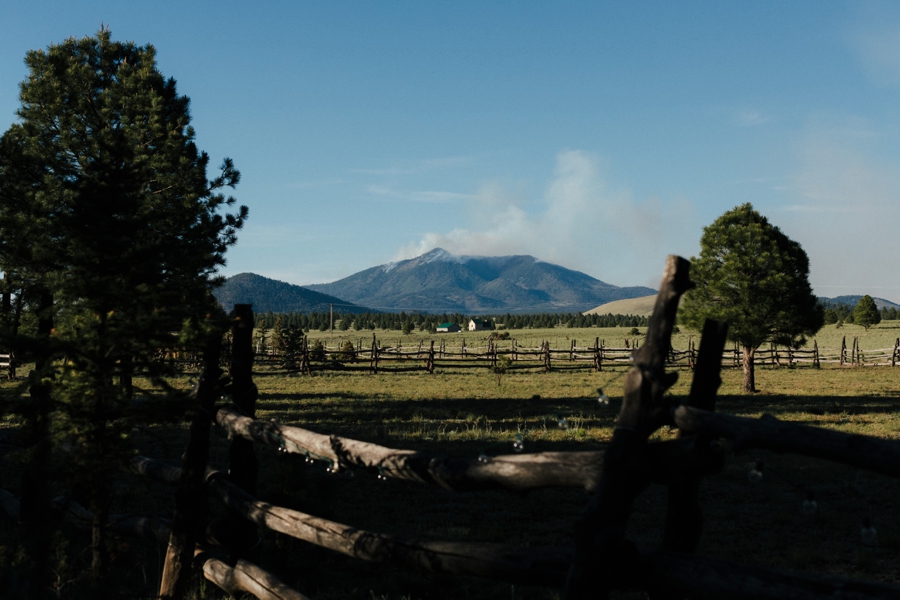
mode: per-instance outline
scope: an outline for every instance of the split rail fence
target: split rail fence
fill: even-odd
[[[507,345],[491,340],[486,345],[469,346],[463,338],[459,346],[448,346],[444,340],[409,346],[382,346],[373,335],[370,346],[364,349],[361,338],[352,351],[326,346],[320,348],[318,358],[305,337],[300,353],[290,357],[274,352],[255,355],[255,361],[260,364],[283,365],[306,373],[328,370],[383,372],[425,371],[432,374],[436,369],[495,368],[502,359],[507,370],[532,369],[560,371],[580,369],[604,370],[631,366],[633,353],[639,348],[639,341],[619,347],[607,346],[604,340],[596,337],[592,346],[578,346],[575,339],[568,348],[552,348],[548,340],[535,347],[519,346],[514,339]],[[854,337],[849,348],[845,337],[841,349],[830,354],[821,352],[815,339],[812,348],[798,349],[773,345],[756,349],[753,363],[758,366],[785,367],[805,366],[820,367],[822,363],[859,366],[900,365],[900,338],[889,348],[862,351],[858,337]],[[691,339],[686,350],[670,349],[666,354],[665,367],[694,369],[699,351]],[[736,344],[731,348],[722,350],[722,365],[732,368],[742,368],[742,349]]]
[[[781,421],[773,417],[749,418],[715,413],[727,326],[710,320],[703,329],[690,395],[678,406],[665,393],[676,379],[665,367],[679,297],[691,287],[688,261],[672,256],[668,262],[644,345],[636,351],[625,381],[623,402],[611,441],[604,451],[558,452],[470,458],[452,458],[392,448],[255,419],[256,389],[252,381],[252,312],[248,305],[237,305],[229,384],[219,368],[219,344],[212,340],[203,358],[203,369],[194,391],[198,403],[181,469],[142,456],[131,461],[133,471],[177,487],[175,513],[171,520],[116,516],[110,519],[113,531],[168,543],[160,597],[182,597],[194,568],[231,594],[247,592],[261,599],[299,599],[306,598],[251,561],[261,527],[358,559],[386,563],[397,568],[484,578],[515,584],[530,584],[560,588],[565,599],[605,598],[615,589],[644,589],[654,598],[804,598],[900,598],[900,586],[837,576],[776,570],[694,555],[702,531],[699,486],[702,479],[720,472],[729,456],[726,450],[765,449],[827,459],[893,477],[900,477],[900,442]],[[278,506],[256,498],[256,463],[254,445],[303,460],[324,462],[330,471],[365,470],[384,478],[416,482],[459,494],[501,489],[514,493],[549,487],[583,488],[593,494],[575,525],[573,546],[516,547],[508,545],[401,538],[358,528]],[[661,548],[638,546],[626,537],[635,499],[652,483],[667,487],[668,499]],[[223,549],[205,538],[209,498],[223,503],[229,510],[230,541]],[[214,423],[232,438],[228,473],[208,468],[209,431]],[[650,443],[648,437],[662,426],[679,428],[680,438]],[[69,502],[64,508],[73,521],[89,524],[94,516]],[[216,406],[225,393],[231,396],[233,407]],[[14,499],[0,495],[2,506],[12,506]],[[357,477],[347,485],[365,485]]]
[[[10,352],[4,354],[0,354],[0,369],[4,370],[6,371],[7,379],[12,380],[16,379],[17,374],[16,371],[16,362],[14,353]]]

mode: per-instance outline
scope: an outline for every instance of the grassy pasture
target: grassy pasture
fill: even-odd
[[[257,417],[392,446],[460,456],[510,454],[517,433],[523,436],[526,452],[599,449],[609,440],[621,397],[623,369],[600,372],[516,372],[503,376],[501,385],[487,369],[456,372],[381,374],[324,372],[310,377],[263,369],[254,376],[260,391]],[[698,553],[775,567],[844,574],[885,581],[900,580],[900,481],[813,459],[752,451],[730,456],[723,472],[703,482],[702,501],[707,522]],[[522,495],[494,492],[458,494],[398,481],[380,481],[371,473],[326,474],[324,464],[306,464],[303,459],[260,448],[260,497],[268,501],[365,529],[413,537],[539,545],[572,543],[575,520],[588,499],[581,490],[541,490]],[[724,369],[718,411],[756,417],[764,413],[829,428],[900,440],[900,370],[887,368],[758,368],[757,381],[761,394],[742,396],[740,370]],[[264,532],[259,561],[299,590],[316,599],[487,598],[557,598],[556,591],[421,574],[349,559],[279,535]],[[163,553],[151,543],[127,542],[117,548],[122,587],[137,596],[153,594]],[[172,510],[172,490],[123,474],[114,510],[169,517]],[[134,433],[140,452],[178,465],[186,438],[187,424],[158,424]],[[664,516],[665,492],[653,486],[638,499],[628,535],[640,543],[658,544]],[[210,460],[217,469],[227,467],[227,440],[216,431]],[[860,523],[868,515],[878,531],[878,547],[860,544]],[[18,473],[13,463],[1,461],[4,486],[17,492]],[[670,393],[677,397],[688,393],[692,373],[684,370]],[[758,460],[766,462],[762,482],[750,484],[746,471]],[[814,491],[820,508],[812,516],[800,509],[808,489]],[[0,539],[7,539],[16,525],[0,517]],[[608,407],[598,404],[596,388],[603,387],[613,401]],[[201,585],[196,597],[217,597],[215,590]],[[544,330],[563,339],[573,330]],[[661,430],[654,438],[669,439],[675,431]],[[585,330],[574,330],[580,345]]]
[[[568,348],[574,338],[579,347],[592,346],[596,338],[604,340],[607,347],[622,347],[626,338],[632,343],[631,327],[589,328],[556,328],[519,329],[507,330],[511,338],[515,338],[520,347],[535,347],[547,339],[555,350]],[[846,324],[839,328],[834,325],[826,325],[804,346],[811,349],[814,339],[818,344],[820,352],[831,354],[840,351],[842,338],[846,337],[848,349],[854,336],[858,336],[861,349],[866,350],[892,348],[900,333],[900,320],[883,322],[866,330],[861,326]],[[464,339],[469,347],[486,346],[490,331],[437,334],[416,331],[407,335],[395,330],[376,330],[375,335],[380,345],[415,347],[421,342],[426,346],[433,340],[438,345],[442,339],[448,347],[458,347]],[[342,331],[336,330],[332,332],[309,331],[310,340],[319,339],[329,347],[341,344],[348,339],[356,346],[362,341],[363,347],[368,348],[371,344],[373,331]],[[683,329],[672,336],[672,346],[677,350],[687,350],[689,340],[699,341],[699,332]],[[501,347],[508,347],[511,342],[500,340]],[[637,329],[646,334],[646,327]]]
[[[489,373],[368,375],[323,374],[309,378],[262,374],[256,379],[261,391],[259,418],[274,418],[322,432],[336,433],[392,446],[452,455],[509,454],[517,433],[522,433],[527,452],[602,448],[610,438],[621,393],[621,371],[598,373],[518,373],[505,376],[500,386]],[[753,451],[730,457],[724,472],[704,482],[703,504],[708,523],[698,552],[762,565],[845,574],[886,581],[900,581],[900,482],[819,460]],[[348,479],[324,473],[324,466],[287,465],[280,468],[304,472],[304,484],[292,476],[284,479],[279,492],[295,499],[301,509],[356,526],[403,535],[448,539],[541,544],[571,543],[574,522],[588,497],[579,490],[542,490],[523,497],[500,493],[456,494],[393,482],[379,482],[365,473]],[[769,413],[783,419],[900,440],[900,387],[896,371],[886,368],[852,369],[759,369],[760,395],[740,395],[741,377],[739,370],[725,370],[719,410],[748,417]],[[422,576],[360,564],[338,557],[327,557],[336,572],[310,567],[307,575],[318,582],[317,597],[364,597],[367,589],[381,597],[448,597],[460,594],[486,598],[507,597],[509,586]],[[664,516],[665,490],[651,487],[639,500],[629,532],[638,542],[657,544]],[[880,534],[878,548],[861,546],[859,528],[863,517],[869,516]],[[807,491],[813,489],[820,507],[815,515],[804,515],[801,507]],[[556,598],[553,590],[515,589],[516,598]],[[759,459],[765,462],[763,482],[750,484],[746,472]],[[677,396],[688,393],[691,374],[685,371],[671,393]],[[614,402],[607,408],[597,403],[596,387],[605,387]],[[663,429],[654,438],[670,438],[675,432]],[[351,584],[341,575],[349,571],[356,575]],[[569,428],[558,427],[559,416],[565,417]]]

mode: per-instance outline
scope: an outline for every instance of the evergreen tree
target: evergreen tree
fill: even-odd
[[[858,325],[863,326],[867,332],[870,326],[880,323],[881,319],[881,314],[878,310],[874,300],[868,295],[864,295],[858,302],[853,312],[853,322]]]
[[[285,369],[296,369],[297,356],[301,353],[304,335],[301,328],[293,326],[287,326],[280,331],[278,343],[282,354],[282,364]]]
[[[284,322],[288,320],[280,315],[276,316],[274,319],[274,325],[272,329],[272,343],[271,345],[272,349],[276,354],[283,351],[283,344],[284,334],[286,326]]]
[[[19,118],[0,138],[0,268],[22,282],[21,296],[33,299],[31,306],[40,325],[29,346],[37,349],[32,392],[51,401],[32,404],[54,410],[34,417],[34,422],[53,418],[54,430],[69,437],[79,452],[68,473],[99,520],[95,527],[92,564],[95,585],[99,587],[106,563],[103,521],[112,496],[111,473],[127,442],[127,433],[140,418],[131,402],[131,372],[138,367],[155,377],[161,373],[153,359],[156,350],[173,345],[171,333],[187,321],[195,324],[184,333],[196,332],[203,317],[218,310],[209,289],[223,280],[216,273],[248,212],[243,206],[234,215],[220,212],[235,202],[219,192],[238,183],[240,174],[226,158],[217,177],[207,179],[208,156],[195,147],[186,97],[177,95],[174,79],[165,79],[156,67],[154,47],[112,41],[108,29],[92,37],[71,40],[26,54],[29,77],[21,84]],[[1,343],[14,346],[23,341],[21,335]]]
[[[698,286],[684,296],[679,321],[700,330],[707,318],[729,323],[729,337],[740,344],[743,350],[744,392],[755,392],[753,361],[755,350],[766,342],[797,346],[805,341],[804,336],[812,335],[822,327],[824,320],[823,310],[812,293],[808,279],[809,265],[807,256],[799,244],[791,240],[747,203],[725,213],[703,231],[700,258],[692,258],[691,278]]]

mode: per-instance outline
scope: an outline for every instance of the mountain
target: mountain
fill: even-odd
[[[269,312],[285,313],[292,312],[304,313],[329,311],[329,304],[334,304],[336,312],[344,313],[348,312],[357,313],[366,312],[366,308],[353,305],[344,300],[299,286],[275,280],[251,273],[243,273],[228,278],[223,285],[214,291],[215,297],[226,310],[230,310],[235,303],[252,303],[256,313]]]
[[[827,309],[829,303],[846,305],[852,308],[856,306],[863,295],[845,295],[832,298],[828,298],[820,297],[819,299]],[[878,309],[887,308],[891,308],[900,309],[900,305],[885,299],[874,297],[872,298]]]
[[[562,312],[580,312],[610,301],[653,294],[655,290],[645,287],[619,287],[608,284],[582,273],[524,255],[496,257],[458,256],[438,248],[416,258],[373,267],[332,283],[306,286],[312,290],[344,298],[352,302],[387,311],[430,312],[460,312],[468,314]]]

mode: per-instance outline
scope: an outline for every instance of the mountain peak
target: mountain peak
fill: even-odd
[[[523,312],[562,312],[587,310],[608,301],[652,294],[654,290],[643,287],[620,288],[600,281],[583,273],[542,261],[532,256],[520,255],[486,257],[482,256],[455,255],[442,248],[435,248],[417,257],[376,266],[330,284],[309,285],[310,289],[344,298],[353,303],[389,310],[413,312],[464,312],[468,313]]]

